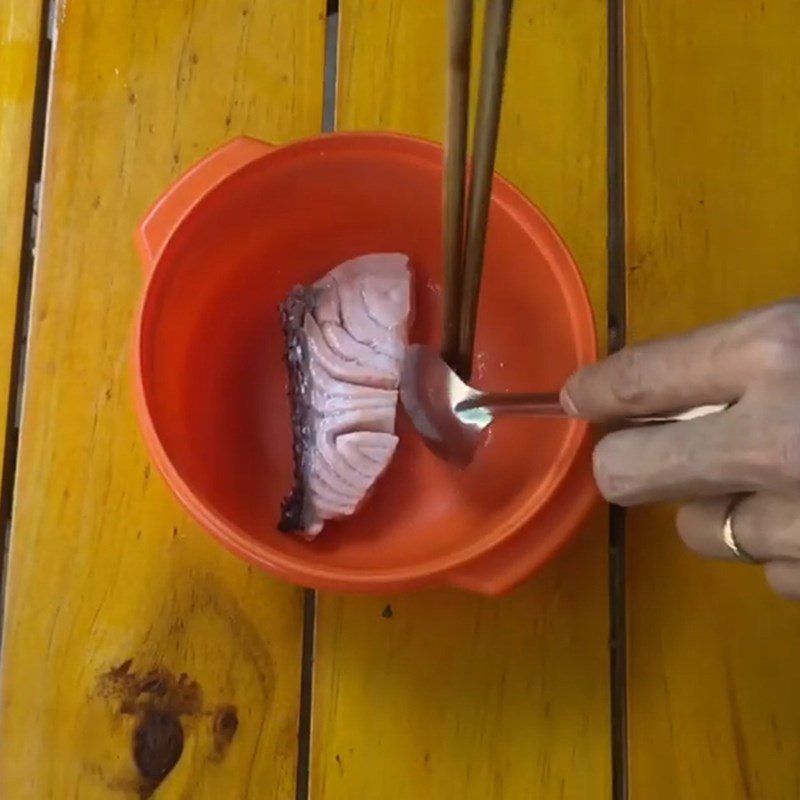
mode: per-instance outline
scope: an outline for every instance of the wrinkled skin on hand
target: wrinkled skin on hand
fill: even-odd
[[[680,336],[628,348],[575,374],[563,388],[562,403],[572,415],[613,426],[629,416],[673,411],[710,403],[735,403],[729,410],[696,420],[653,427],[618,429],[602,438],[594,452],[594,472],[600,490],[608,501],[627,506],[666,500],[684,502],[678,514],[678,532],[689,547],[706,557],[728,559],[735,557],[722,538],[724,514],[734,498],[741,498],[733,513],[734,532],[739,546],[765,566],[767,581],[781,595],[800,600],[800,301],[792,300]]]

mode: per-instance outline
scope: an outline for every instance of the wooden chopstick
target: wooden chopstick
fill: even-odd
[[[492,182],[498,133],[513,0],[488,0],[485,23],[475,132],[472,177],[469,190],[459,330],[458,355],[455,368],[462,378],[469,379],[472,368],[474,342]]]
[[[467,154],[467,133],[473,12],[473,0],[450,0],[448,34],[448,73],[446,127],[444,155],[443,208],[443,243],[445,284],[442,338],[442,358],[456,370],[458,361],[462,294],[464,231],[465,182]]]

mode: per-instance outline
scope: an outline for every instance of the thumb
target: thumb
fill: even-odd
[[[748,351],[730,322],[701,329],[685,335],[627,348],[579,371],[568,380],[561,392],[561,402],[568,414],[599,422],[637,415],[680,410],[707,403],[733,402],[741,397],[753,372],[758,369],[758,363],[748,364]]]

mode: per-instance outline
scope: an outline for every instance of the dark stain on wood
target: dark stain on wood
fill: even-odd
[[[198,683],[189,676],[152,665],[135,657],[110,666],[97,679],[93,698],[107,703],[112,716],[111,730],[128,735],[127,753],[114,753],[111,759],[97,766],[107,789],[148,800],[163,792],[175,765],[183,760],[183,754],[176,755],[178,737],[173,723],[155,714],[169,714],[181,727],[184,748],[189,751],[202,741],[207,746],[202,755],[214,764],[226,761],[233,766],[229,753],[246,721],[231,697],[222,696],[209,702]],[[254,671],[259,693],[258,706],[262,715],[267,717],[273,708],[276,681],[274,660],[259,628],[241,608],[237,600],[213,571],[189,572],[195,585],[168,614],[157,615],[147,635],[154,641],[170,641],[183,635],[193,616],[212,617],[223,622],[230,635],[229,648]],[[282,737],[277,757],[288,758],[294,747],[296,732],[293,728]],[[249,784],[255,756],[246,768],[246,774],[236,777],[244,785]],[[198,729],[205,731],[207,736],[194,737]],[[160,756],[150,755],[156,744]],[[149,754],[149,760],[143,762],[143,754]],[[171,763],[166,775],[159,775]],[[142,767],[142,763],[147,763],[146,774]],[[165,532],[170,537],[171,525]]]
[[[218,708],[214,716],[213,726],[214,742],[214,751],[213,756],[215,760],[221,760],[224,756],[237,731],[239,723],[237,709],[231,705],[227,705]]]
[[[167,691],[167,681],[163,674],[151,673],[142,683],[139,690],[141,694],[149,693],[160,697],[164,697]]]
[[[391,619],[393,616],[393,610],[391,605],[387,604],[383,610],[381,616],[386,619]]]
[[[177,716],[170,712],[147,709],[135,728],[133,736],[133,755],[135,764],[143,781],[140,796],[149,797],[177,763],[183,751],[184,739],[183,729]]]
[[[119,665],[108,672],[106,677],[116,680],[120,679],[127,675],[132,664],[132,659],[127,659]]]
[[[118,704],[118,714],[135,717],[136,721],[132,739],[132,756],[139,775],[138,794],[143,800],[150,797],[179,760],[183,751],[184,733],[181,717],[197,717],[202,711],[202,692],[199,684],[183,673],[177,677],[166,669],[158,668],[139,674],[132,670],[133,659],[128,659],[99,677],[98,686],[99,695]]]

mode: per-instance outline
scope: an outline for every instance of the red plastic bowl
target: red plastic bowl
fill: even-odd
[[[334,134],[276,147],[250,139],[238,138],[206,157],[166,192],[138,227],[137,244],[148,275],[135,341],[136,411],[150,452],[172,490],[200,524],[235,553],[282,578],[305,586],[341,590],[394,592],[431,584],[455,585],[491,595],[506,591],[532,573],[574,534],[597,496],[589,465],[589,432],[582,422],[562,420],[519,420],[496,423],[471,468],[462,472],[432,456],[400,413],[397,455],[362,510],[352,517],[329,525],[313,544],[276,530],[280,501],[291,484],[291,435],[278,306],[293,284],[312,282],[344,259],[374,251],[400,251],[410,255],[415,272],[417,313],[410,339],[436,344],[439,325],[441,148],[426,141],[386,134]],[[596,358],[594,324],[584,285],[568,251],[540,211],[499,176],[494,184],[478,330],[476,384],[511,390],[557,388],[573,369]]]

